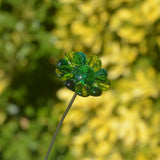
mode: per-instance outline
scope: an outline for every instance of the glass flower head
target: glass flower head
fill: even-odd
[[[109,80],[107,78],[107,71],[103,68],[101,68],[101,63],[100,59],[96,56],[91,56],[87,59],[86,55],[82,52],[77,52],[69,51],[65,53],[65,57],[59,61],[57,65],[56,72],[58,76],[61,80],[65,81],[65,85],[71,90],[75,92],[62,117],[55,131],[51,142],[46,155],[45,160],[48,160],[49,155],[54,142],[58,132],[67,114],[75,99],[77,95],[79,95],[83,97],[86,97],[90,95],[95,96],[99,96],[103,93],[101,92],[109,89],[111,85],[110,84]]]
[[[85,54],[82,52],[77,52],[69,51],[65,53],[65,57],[58,62],[56,70],[56,73],[61,80],[65,82],[66,87],[83,97],[86,97],[90,95],[93,96],[99,96],[103,93],[101,92],[109,89],[111,85],[109,80],[107,78],[107,73],[106,69],[102,68],[101,67],[101,61],[97,56],[93,55],[87,58]]]

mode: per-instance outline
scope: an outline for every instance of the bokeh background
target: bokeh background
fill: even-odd
[[[43,160],[55,129],[60,118],[73,94],[72,92],[65,88],[63,83],[56,77],[55,70],[58,60],[64,56],[65,51],[71,50],[84,52],[87,56],[94,55],[99,56],[102,61],[103,65],[108,71],[108,78],[111,82],[112,88],[99,97],[77,97],[58,135],[50,156],[50,160],[150,160],[160,160],[160,48],[160,0],[25,0],[0,0],[0,160]]]

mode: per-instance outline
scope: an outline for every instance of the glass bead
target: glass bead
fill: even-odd
[[[84,66],[77,67],[74,72],[74,76],[75,80],[84,84],[88,85],[92,85],[95,80],[95,73],[92,68],[91,68],[87,65],[82,65]]]

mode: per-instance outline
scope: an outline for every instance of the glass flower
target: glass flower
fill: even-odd
[[[107,78],[107,73],[106,69],[102,68],[101,67],[101,61],[97,56],[93,55],[87,58],[85,54],[82,52],[77,52],[69,51],[65,53],[65,57],[58,62],[56,70],[56,73],[61,80],[65,82],[66,87],[83,97],[86,97],[90,95],[93,96],[99,96],[103,93],[101,92],[109,89],[111,85],[109,80]]]

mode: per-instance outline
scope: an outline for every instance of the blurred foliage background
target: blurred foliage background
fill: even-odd
[[[96,98],[92,97],[85,98],[77,97],[59,133],[55,144],[49,159],[64,160],[107,160],[160,160],[160,61],[160,0],[63,0],[0,0],[0,160],[9,160],[13,159],[20,160],[39,160],[44,159],[54,131],[60,118],[73,94],[72,92],[65,88],[62,82],[58,80],[55,74],[55,68],[59,59],[62,58],[66,50],[82,51],[88,56],[94,54],[99,56],[103,62],[103,67],[107,69],[109,73],[108,77],[111,81],[112,87],[110,91],[104,92],[102,96]]]

